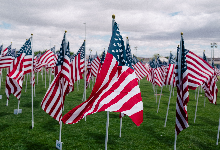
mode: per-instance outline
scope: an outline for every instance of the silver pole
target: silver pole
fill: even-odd
[[[34,73],[33,70],[34,72],[33,67],[33,60],[34,56],[33,45],[33,34],[31,34],[31,42],[32,56],[32,80],[31,78],[32,82],[32,130],[34,126],[34,121],[33,108],[33,79],[32,81]]]
[[[86,101],[86,23],[84,23],[85,25],[85,49],[84,62],[84,101]],[[86,122],[86,118],[85,116],[85,120]]]

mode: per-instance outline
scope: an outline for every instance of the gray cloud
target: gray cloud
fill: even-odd
[[[209,49],[211,41],[219,43],[220,7],[219,2],[214,0],[208,1],[204,0],[196,1],[187,0],[182,2],[171,0],[164,1],[160,0],[156,1],[151,0],[147,1],[141,0],[119,0],[111,1],[95,0],[91,1],[87,0],[81,1],[60,0],[56,1],[50,0],[45,1],[41,0],[32,1],[24,0],[9,0],[1,2],[0,11],[1,12],[0,19],[0,41],[4,44],[4,48],[12,42],[14,47],[18,49],[22,46],[26,39],[33,33],[33,46],[34,50],[39,50],[48,49],[54,45],[59,49],[64,31],[67,30],[67,36],[70,43],[70,50],[76,53],[83,42],[85,35],[85,25],[82,23],[86,22],[87,50],[90,48],[99,53],[108,48],[111,35],[111,30],[112,14],[116,14],[116,21],[119,25],[120,31],[125,41],[127,35],[128,36],[132,50],[132,52],[136,54],[134,47],[138,46],[138,55],[146,57],[150,57],[155,53],[160,53],[163,55],[168,55],[170,51],[175,51],[180,39],[180,32],[184,33],[185,42],[188,49],[193,50],[196,54],[200,55],[204,49]],[[9,24],[10,28],[4,28],[1,24]]]

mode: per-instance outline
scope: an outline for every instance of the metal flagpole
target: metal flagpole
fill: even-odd
[[[85,44],[85,48],[84,59],[84,101],[86,101],[86,23],[84,23],[85,25],[85,42],[84,40]],[[86,122],[86,118],[85,116],[85,120]]]
[[[156,104],[157,102],[157,84],[156,86]]]
[[[219,119],[219,123],[217,136],[217,140],[216,145],[218,145],[219,134],[220,126],[220,116]]]
[[[42,82],[43,80],[43,66],[42,68],[41,74],[42,76]]]
[[[164,127],[166,127],[166,125],[168,113],[170,102],[170,100],[172,92],[172,85],[171,87],[170,94],[168,104],[166,116],[165,123]]]
[[[27,89],[27,84],[28,76],[26,74],[27,78],[26,80],[26,84],[25,93]],[[25,75],[24,74],[24,76],[25,76]]]
[[[33,82],[34,74],[33,70],[34,72],[33,67],[33,60],[34,56],[33,45],[33,34],[31,34],[31,42],[32,56],[32,80],[31,78],[32,82],[32,130],[34,126],[34,121],[33,108]]]
[[[160,96],[159,100],[157,112],[158,114],[159,109],[160,101],[162,93],[163,86],[162,85],[161,90]]]
[[[46,87],[46,65],[45,67],[45,89]]]
[[[107,111],[107,115],[106,128],[106,132],[105,145],[105,150],[107,150],[107,146],[108,138],[108,133],[109,119],[109,111]]]
[[[195,113],[194,123],[195,123],[196,117],[197,108],[198,104],[199,92],[199,85],[198,87],[198,91],[197,100]]]

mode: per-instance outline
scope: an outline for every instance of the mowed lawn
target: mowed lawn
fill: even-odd
[[[27,83],[27,90],[25,93],[26,81],[24,81],[20,104],[20,109],[22,109],[22,114],[14,115],[14,109],[17,109],[18,100],[12,94],[10,97],[9,105],[5,106],[6,102],[5,87],[6,72],[4,69],[3,74],[3,80],[0,93],[2,97],[0,104],[0,149],[10,149],[14,150],[19,149],[31,150],[34,149],[39,150],[56,149],[55,144],[59,137],[59,123],[45,112],[44,112],[40,106],[42,100],[49,86],[49,81],[48,74],[46,81],[47,85],[45,89],[45,76],[43,76],[43,82],[40,72],[38,76],[38,84],[36,83],[36,97],[34,97],[34,127],[32,130],[31,125],[32,115],[31,90],[30,79]],[[151,82],[150,84],[145,78],[140,81],[140,87],[144,109],[143,112],[143,122],[140,126],[136,126],[128,116],[123,117],[122,136],[119,137],[120,122],[119,113],[114,112],[110,112],[109,119],[109,130],[108,149],[119,150],[141,150],[158,149],[162,150],[173,149],[175,134],[176,99],[176,88],[174,94],[172,94],[169,112],[166,127],[164,126],[169,96],[169,86],[163,88],[161,99],[159,112],[157,114],[157,111],[159,96],[157,98],[157,104]],[[200,91],[196,122],[194,123],[195,110],[196,106],[195,91],[190,90],[188,107],[189,123],[189,127],[181,132],[178,136],[177,141],[177,149],[183,150],[194,149],[200,149],[209,150],[220,149],[220,145],[216,145],[217,134],[219,121],[220,103],[220,95],[217,99],[217,105],[210,104],[207,98],[204,108],[204,91]],[[63,124],[62,129],[62,135],[63,149],[70,150],[87,150],[89,149],[96,150],[105,148],[106,121],[107,117],[106,112],[100,112],[87,116],[86,118],[75,124]],[[63,115],[76,106],[82,103],[84,81],[81,79],[78,91],[76,82],[75,85],[75,90],[66,97]],[[91,87],[87,89],[87,99],[92,91]],[[157,88],[157,93],[160,93],[160,87]],[[220,87],[220,83],[218,81],[216,86]],[[37,74],[34,75],[37,83]]]

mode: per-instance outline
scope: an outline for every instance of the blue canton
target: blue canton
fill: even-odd
[[[169,64],[175,64],[174,55],[170,52]]]
[[[102,56],[100,61],[101,65],[104,63],[105,57],[105,49],[102,54]]]
[[[133,69],[132,64],[131,66],[131,61],[130,63],[126,56],[126,50],[125,52],[124,42],[122,36],[120,34],[119,29],[116,22],[115,21],[113,28],[112,36],[110,42],[108,49],[108,53],[112,54],[116,59],[118,61],[118,65],[121,66],[127,66]]]
[[[12,56],[11,51],[11,46],[10,44],[7,48],[8,50],[5,56]]]
[[[23,53],[25,53],[27,55],[32,55],[31,42],[31,38],[28,39],[28,41],[27,39],[25,43],[18,52],[16,56],[17,57],[18,57]]]
[[[70,57],[69,46],[69,42],[67,43],[66,39],[66,35],[64,32],[64,35],[60,49],[60,50],[58,54],[57,53],[58,57],[56,65],[57,66],[63,65],[64,58],[64,54],[68,56],[69,57]],[[64,52],[65,50],[65,54]]]
[[[78,55],[80,52],[80,59],[84,59],[85,55],[85,40],[82,45],[78,51],[76,55]]]

